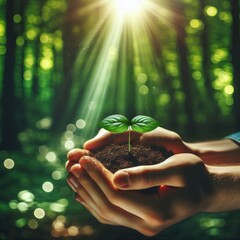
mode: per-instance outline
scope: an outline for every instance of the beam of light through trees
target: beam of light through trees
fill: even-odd
[[[82,96],[79,106],[78,116],[86,122],[86,134],[89,138],[95,132],[103,110],[108,104],[109,114],[120,113],[128,115],[127,108],[131,103],[134,107],[137,114],[143,113],[150,108],[147,95],[153,91],[154,85],[158,85],[159,80],[157,63],[150,36],[150,31],[158,29],[155,23],[160,20],[164,22],[171,14],[160,5],[150,0],[108,0],[102,0],[95,4],[93,3],[81,10],[83,14],[87,10],[87,14],[91,14],[98,11],[100,6],[99,20],[89,32],[88,36],[84,43],[80,48],[75,66],[75,74],[80,77],[79,81],[84,81],[84,92],[79,92]],[[134,87],[129,98],[129,81]]]

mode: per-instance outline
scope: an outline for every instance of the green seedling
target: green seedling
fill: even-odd
[[[103,128],[111,132],[116,133],[122,133],[128,131],[128,148],[130,153],[131,147],[130,141],[131,137],[130,134],[131,130],[135,131],[136,132],[143,133],[154,130],[154,129],[158,127],[159,125],[158,121],[157,121],[151,117],[146,116],[142,115],[139,115],[130,120],[124,116],[122,115],[117,114],[106,117],[102,120],[99,125]]]

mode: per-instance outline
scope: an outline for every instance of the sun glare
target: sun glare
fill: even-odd
[[[143,8],[144,4],[144,1],[142,0],[114,0],[114,2],[113,2],[115,6],[116,10],[119,14],[124,16],[128,16],[140,13]]]

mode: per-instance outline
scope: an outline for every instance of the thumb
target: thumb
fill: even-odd
[[[164,182],[164,178],[166,178],[166,174],[162,173],[161,174],[160,166],[155,165],[154,167],[150,166],[143,166],[130,168],[128,169],[120,170],[114,174],[113,182],[116,187],[120,189],[129,190],[134,190],[150,188],[156,186],[165,185]]]
[[[111,143],[112,141],[112,133],[104,129],[101,129],[95,137],[85,142],[83,146],[85,150],[86,149],[91,150],[95,150]]]
[[[117,188],[127,190],[131,190],[144,189],[156,186],[165,185],[176,187],[186,187],[186,180],[185,176],[186,168],[192,167],[192,164],[188,164],[189,161],[186,159],[191,158],[191,154],[179,154],[173,156],[169,158],[163,162],[155,165],[144,166],[140,166],[121,170],[117,171],[114,175],[113,180],[114,183]]]
[[[180,179],[176,181],[176,177],[175,175],[173,180],[173,173],[170,172],[172,171],[163,171],[161,164],[156,164],[158,165],[149,166],[145,166],[135,167],[118,171],[114,175],[113,181],[116,187],[120,189],[129,190],[133,190],[150,188],[155,186],[166,185],[175,185],[173,186],[178,187],[182,186]]]

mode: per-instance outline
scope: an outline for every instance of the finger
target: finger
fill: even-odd
[[[74,175],[79,183],[79,185],[76,189],[77,192],[81,198],[80,198],[84,203],[87,208],[90,212],[104,223],[112,224],[116,225],[127,226],[133,228],[138,229],[137,225],[143,221],[139,217],[135,216],[116,206],[111,203],[99,187],[85,171],[80,170],[80,166],[79,168],[76,164],[71,170]]]
[[[115,223],[106,219],[102,218],[102,216],[92,208],[91,207],[88,203],[89,202],[85,202],[77,193],[75,197],[75,198],[77,202],[78,202],[84,206],[99,222],[103,224],[114,225],[119,225]]]
[[[84,143],[84,149],[93,150],[101,148],[107,145],[112,143],[114,144],[118,144],[127,143],[128,141],[129,133],[128,131],[123,133],[115,134],[108,131],[104,129],[101,129],[97,135],[93,138],[89,140]],[[141,134],[133,131],[130,131],[130,135],[131,141],[135,141],[140,138]]]
[[[68,173],[69,172],[70,172],[71,167],[77,163],[72,161],[67,161],[65,165],[65,167]]]
[[[143,145],[152,145],[166,148],[166,150],[171,151],[173,151],[175,154],[180,153],[186,152],[190,152],[188,148],[184,142],[182,140],[180,136],[176,133],[160,127],[159,127],[154,130],[149,132],[148,132],[145,133],[141,136],[140,141]]]
[[[70,186],[78,195],[78,201],[79,201],[84,205],[88,207],[88,210],[92,209],[91,210],[91,212],[94,212],[96,216],[97,214],[99,217],[97,218],[100,218],[101,214],[101,212],[99,208],[97,203],[96,203],[95,199],[92,198],[88,192],[83,186],[80,182],[78,178],[72,174],[68,177],[67,181]],[[82,172],[81,175],[84,175]],[[75,166],[74,166],[75,168],[77,167]],[[78,171],[80,171],[79,169]]]
[[[157,128],[152,131],[151,131],[144,133],[140,139],[141,143],[147,145],[151,145],[153,144],[159,146],[163,146],[167,144],[165,143],[172,139],[172,132],[167,130],[160,127],[157,127]]]
[[[76,192],[75,199],[87,209],[93,216],[97,218],[98,221],[105,224],[116,225],[114,222],[108,220],[103,218],[101,215],[101,214],[97,208],[96,204],[89,194],[88,193],[79,182],[77,178],[73,175],[70,175],[67,180],[68,183],[72,189]]]
[[[99,187],[105,195],[111,204],[115,205],[136,216],[142,219],[147,219],[154,214],[151,208],[149,208],[149,203],[150,199],[149,195],[145,195],[141,192],[133,191],[123,191],[116,189],[116,188],[112,181],[113,174],[109,171],[99,162],[95,158],[84,156],[86,157],[81,158],[80,161],[81,166],[85,169],[88,174],[92,179]]]
[[[187,183],[186,182],[185,174],[187,170],[195,164],[202,163],[202,162],[198,157],[191,154],[178,154],[174,155],[163,162],[155,165],[145,166],[141,166],[120,170],[114,174],[113,182],[117,188],[122,189],[128,190],[137,189],[143,189],[162,185],[166,185],[174,187],[185,187]]]
[[[82,156],[91,155],[91,152],[86,149],[81,149],[75,148],[77,149],[73,149],[68,152],[67,157],[67,158],[69,161],[78,162],[78,161]]]
[[[111,143],[113,134],[108,131],[104,129],[100,129],[100,130],[97,135],[93,138],[85,142],[83,146],[85,148],[83,149],[94,150],[100,148],[101,148],[106,145]]]
[[[78,186],[77,191],[76,200],[86,207],[92,215],[96,217],[101,223],[113,225],[120,225],[124,226],[129,227],[138,231],[145,235],[150,236],[154,235],[158,232],[170,225],[174,223],[179,221],[179,219],[171,219],[171,211],[168,209],[171,205],[173,208],[173,204],[169,204],[169,200],[173,200],[177,198],[177,202],[181,201],[181,197],[185,196],[187,194],[183,194],[179,197],[174,190],[174,195],[164,198],[160,202],[158,198],[156,202],[152,201],[151,202],[153,209],[154,214],[150,212],[149,217],[149,221],[148,218],[142,219],[127,212],[120,208],[117,208],[111,204],[112,203],[108,204],[108,210],[104,212],[103,210],[99,211],[100,209],[96,211],[94,207],[92,207],[91,202],[92,196],[89,202],[89,198],[85,198],[86,196],[80,190],[82,186]],[[169,213],[170,211],[170,221],[164,222],[164,219],[169,219]],[[112,211],[111,207],[115,207],[118,211]],[[186,216],[184,210],[183,212],[184,218],[182,217],[180,220],[185,218]],[[145,211],[141,207],[138,211]],[[162,221],[161,219],[161,215],[165,216]],[[160,204],[160,208],[158,209],[159,202]],[[171,191],[167,191],[171,195]],[[163,213],[166,211],[168,213]],[[137,199],[140,201],[140,198]],[[80,192],[81,196],[79,194]],[[176,192],[179,193],[181,192]]]
[[[73,149],[68,152],[67,157],[68,160],[65,165],[67,171],[70,172],[70,168],[75,164],[78,163],[79,159],[83,156],[89,155],[90,157],[91,153],[91,152],[85,149]]]
[[[83,199],[82,193],[81,195],[80,191],[84,192],[84,197],[86,194],[86,200],[94,202],[94,208],[96,208],[96,210],[101,208],[101,212],[106,212],[108,207],[109,202],[108,200],[96,183],[91,179],[85,171],[80,165],[81,164],[75,164],[71,169],[71,173],[74,175],[73,180],[77,181],[76,182],[76,187],[75,185],[76,190]]]

